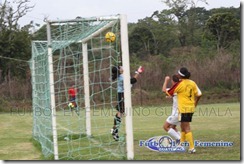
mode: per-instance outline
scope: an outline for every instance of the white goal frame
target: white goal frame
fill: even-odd
[[[117,16],[101,17],[89,18],[86,20],[105,20],[107,19],[112,20],[116,20],[120,19],[121,41],[122,61],[122,65],[124,69],[124,93],[125,119],[126,142],[127,158],[129,160],[134,160],[134,152],[133,129],[132,106],[131,94],[130,73],[129,47],[128,42],[128,38],[127,15],[119,15]],[[63,22],[74,22],[78,20],[66,20],[60,21],[47,21],[47,32],[48,54],[49,77],[50,83],[49,85],[50,89],[51,106],[52,116],[52,131],[53,135],[54,155],[54,159],[57,160],[59,159],[58,150],[57,126],[56,123],[55,95],[54,86],[53,61],[52,47],[51,32],[50,28],[52,23]],[[82,45],[83,51],[83,60],[84,86],[89,86],[88,66],[88,62],[87,43],[86,43],[91,37],[96,35],[96,31],[92,34],[84,39],[80,41]],[[89,87],[85,87],[84,93],[85,95],[86,120],[86,133],[88,137],[92,134],[90,110],[90,101],[89,97],[90,94]],[[109,25],[99,30],[105,30],[110,27]]]

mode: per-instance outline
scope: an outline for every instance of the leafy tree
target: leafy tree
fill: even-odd
[[[18,22],[20,18],[26,15],[26,13],[30,11],[34,6],[28,6],[29,0],[18,0],[11,2],[6,0],[1,3],[0,8],[0,57],[1,55],[0,62],[0,70],[1,74],[0,78],[0,82],[6,81],[9,82],[14,76],[16,77],[25,78],[26,72],[28,65],[25,61],[29,60],[31,55],[31,51],[30,42],[31,42],[29,32],[27,29],[20,29]]]
[[[145,54],[150,54],[151,52],[151,44],[153,41],[153,36],[151,32],[148,28],[139,26],[137,26],[133,31],[133,33],[129,36],[130,44],[130,52],[137,52],[139,51],[144,53]]]
[[[187,27],[185,14],[186,8],[187,10],[188,1],[182,0],[163,0],[164,3],[169,7],[170,7],[170,11],[174,14],[178,23],[178,38],[181,45],[181,46],[185,46],[186,45]]]
[[[201,36],[204,30],[204,26],[207,20],[210,16],[210,12],[205,9],[206,8],[200,7],[192,7],[188,10],[186,10],[185,14],[188,20],[187,23],[187,43],[194,46],[200,46],[201,44]]]
[[[3,0],[1,4],[0,2],[0,31],[4,29],[14,30],[18,28],[18,23],[19,19],[27,14],[34,6],[30,6],[26,5],[31,1],[29,0],[16,0],[11,3],[11,1],[7,0]],[[15,6],[17,7],[14,7]]]
[[[136,52],[140,49],[140,53],[145,52],[142,54],[152,54],[150,55],[166,54],[173,47],[178,45],[175,25],[175,21],[171,14],[172,13],[168,10],[164,10],[160,12],[159,11],[155,11],[151,16],[141,20],[135,25],[131,26],[129,35],[130,41],[130,51],[132,52]]]
[[[206,0],[199,0],[195,2],[194,0],[162,0],[170,9],[170,10],[175,16],[178,23],[178,38],[181,45],[181,46],[185,46],[189,44],[193,45],[195,43],[195,30],[197,29],[196,25],[198,8],[197,10],[196,7],[196,2],[200,1],[207,4]],[[190,8],[190,10],[187,9]]]
[[[35,40],[47,40],[47,32],[46,25],[43,25],[41,28],[32,35],[32,39]]]
[[[218,13],[214,14],[207,20],[206,27],[214,37],[216,41],[217,45],[217,49],[218,51],[222,48],[228,48],[232,41],[233,42],[235,40],[240,40],[240,20],[238,20],[232,13],[226,12],[228,13]]]
[[[30,59],[31,54],[31,50],[30,45],[31,45],[30,41],[30,37],[27,31],[11,31],[10,30],[3,32],[5,33],[0,35],[0,50],[1,54],[0,63],[0,69],[2,74],[1,79],[2,77],[1,81],[5,80],[10,81],[10,80],[13,76],[22,78],[26,78],[25,73],[25,72],[28,67],[27,61]],[[9,38],[10,33],[11,34],[11,38]]]

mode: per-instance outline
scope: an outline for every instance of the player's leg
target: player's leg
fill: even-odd
[[[114,118],[114,122],[113,129],[111,130],[113,137],[116,141],[119,140],[119,129],[121,124],[122,118],[122,116],[124,112],[124,94],[122,93],[118,93],[118,105],[116,107],[117,111],[118,111],[115,116]]]
[[[75,100],[73,102],[74,107],[77,108],[77,104]]]
[[[114,139],[117,141],[119,140],[119,135],[118,134],[121,121],[121,119],[119,116],[118,118],[119,112],[115,115],[114,120],[114,124],[112,129],[111,130],[111,134],[112,134]]]
[[[121,116],[120,112],[117,112],[114,118],[114,124],[112,129],[111,130],[111,134],[112,134],[114,139],[117,141],[119,140],[119,133],[118,135],[119,131],[119,128],[121,123],[121,119],[120,114]]]
[[[165,122],[163,126],[163,129],[167,132],[168,132],[171,126],[171,124],[166,121]]]
[[[76,101],[76,97],[72,97],[71,101],[73,105],[74,106],[72,110],[74,109],[77,115],[79,115],[78,107]]]
[[[168,132],[168,134],[170,134],[174,139],[179,140],[180,140],[180,136],[178,132],[177,132],[172,128],[170,128]]]
[[[176,128],[177,126],[176,125],[172,127],[178,134],[180,136],[181,136],[181,132]],[[179,125],[180,125],[180,124],[179,123]]]
[[[124,102],[121,94],[119,94],[119,102],[117,106],[116,107],[117,111],[118,111],[115,116],[114,119],[114,127],[118,129],[119,129],[121,122],[122,115],[124,112]]]
[[[181,127],[184,132],[185,132],[184,137],[185,135],[185,140],[188,141],[189,145],[189,149],[188,152],[191,153],[195,153],[196,151],[194,145],[193,135],[190,128],[190,121],[191,123],[193,113],[182,113],[181,123]]]
[[[75,99],[75,97],[71,97],[69,100],[70,103],[72,103],[72,110],[77,107]]]
[[[182,123],[182,113],[179,113],[178,118],[179,123],[180,121],[181,132],[180,137],[181,135],[180,142],[180,143],[184,143],[186,141],[185,138],[185,134],[184,125]]]
[[[114,124],[113,129],[119,129],[121,123],[121,119],[120,115],[121,115],[118,111],[118,114],[117,112],[114,118]]]
[[[173,138],[179,142],[180,138],[180,136],[178,132],[176,130],[175,132],[176,126],[178,123],[178,117],[170,116],[166,119],[166,123],[165,121],[164,127],[165,131],[167,131],[169,135],[173,137]]]

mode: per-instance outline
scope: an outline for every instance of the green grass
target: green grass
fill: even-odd
[[[204,142],[211,141],[209,142],[225,141],[234,142],[234,147],[196,147],[197,151],[197,154],[177,153],[165,153],[155,152],[150,150],[145,147],[139,147],[139,140],[145,140],[150,138],[154,136],[167,135],[162,129],[163,124],[169,113],[170,115],[170,107],[153,108],[150,108],[150,116],[145,116],[139,115],[134,117],[134,125],[135,159],[138,160],[240,160],[240,104],[236,103],[230,103],[226,104],[199,105],[193,117],[193,122],[191,123],[191,127],[193,134],[194,140],[199,140]]]
[[[196,147],[197,151],[197,154],[177,153],[165,153],[152,151],[145,147],[139,147],[139,140],[146,140],[154,136],[167,135],[167,134],[162,128],[164,122],[171,111],[171,106],[151,107],[135,107],[133,110],[134,144],[135,160],[240,160],[240,111],[240,103],[224,103],[222,104],[217,104],[199,105],[193,117],[193,121],[191,124],[194,140],[199,140],[204,142],[211,141],[209,142],[227,141],[235,143],[233,147]],[[0,116],[0,160],[43,160],[43,158],[40,150],[40,146],[33,146],[35,145],[39,145],[32,141],[32,117],[31,113],[1,113]],[[78,144],[81,146],[92,141],[85,139],[87,138],[78,134],[72,136],[74,141],[72,146]],[[104,130],[98,128],[93,131],[95,141],[97,134],[101,134],[100,140],[109,140],[106,135],[100,133]],[[59,150],[63,152],[67,151],[65,144],[66,141],[62,140],[63,136],[59,136],[58,141],[61,146]],[[105,119],[108,130],[112,124],[113,114]],[[75,156],[71,158],[63,158],[68,160],[70,159],[81,160]],[[117,142],[114,142],[110,148],[116,147]],[[82,151],[88,151],[81,149],[77,151],[77,156]],[[96,150],[90,149],[91,153]],[[106,158],[102,158],[101,160],[106,160]],[[122,122],[126,122],[124,118]],[[75,127],[74,132],[78,127]]]
[[[32,117],[30,113],[1,113],[0,116],[0,148],[0,159],[3,160],[39,160],[41,157],[41,153],[33,144],[31,140],[32,136]]]

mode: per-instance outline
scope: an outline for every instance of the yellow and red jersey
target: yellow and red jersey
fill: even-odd
[[[177,92],[178,102],[178,109],[180,113],[194,113],[195,109],[195,102],[196,96],[200,96],[202,95],[201,90],[200,90],[195,82],[189,79],[182,79],[182,80],[174,85],[167,91],[166,92],[169,96],[173,96],[175,92],[176,94]]]

